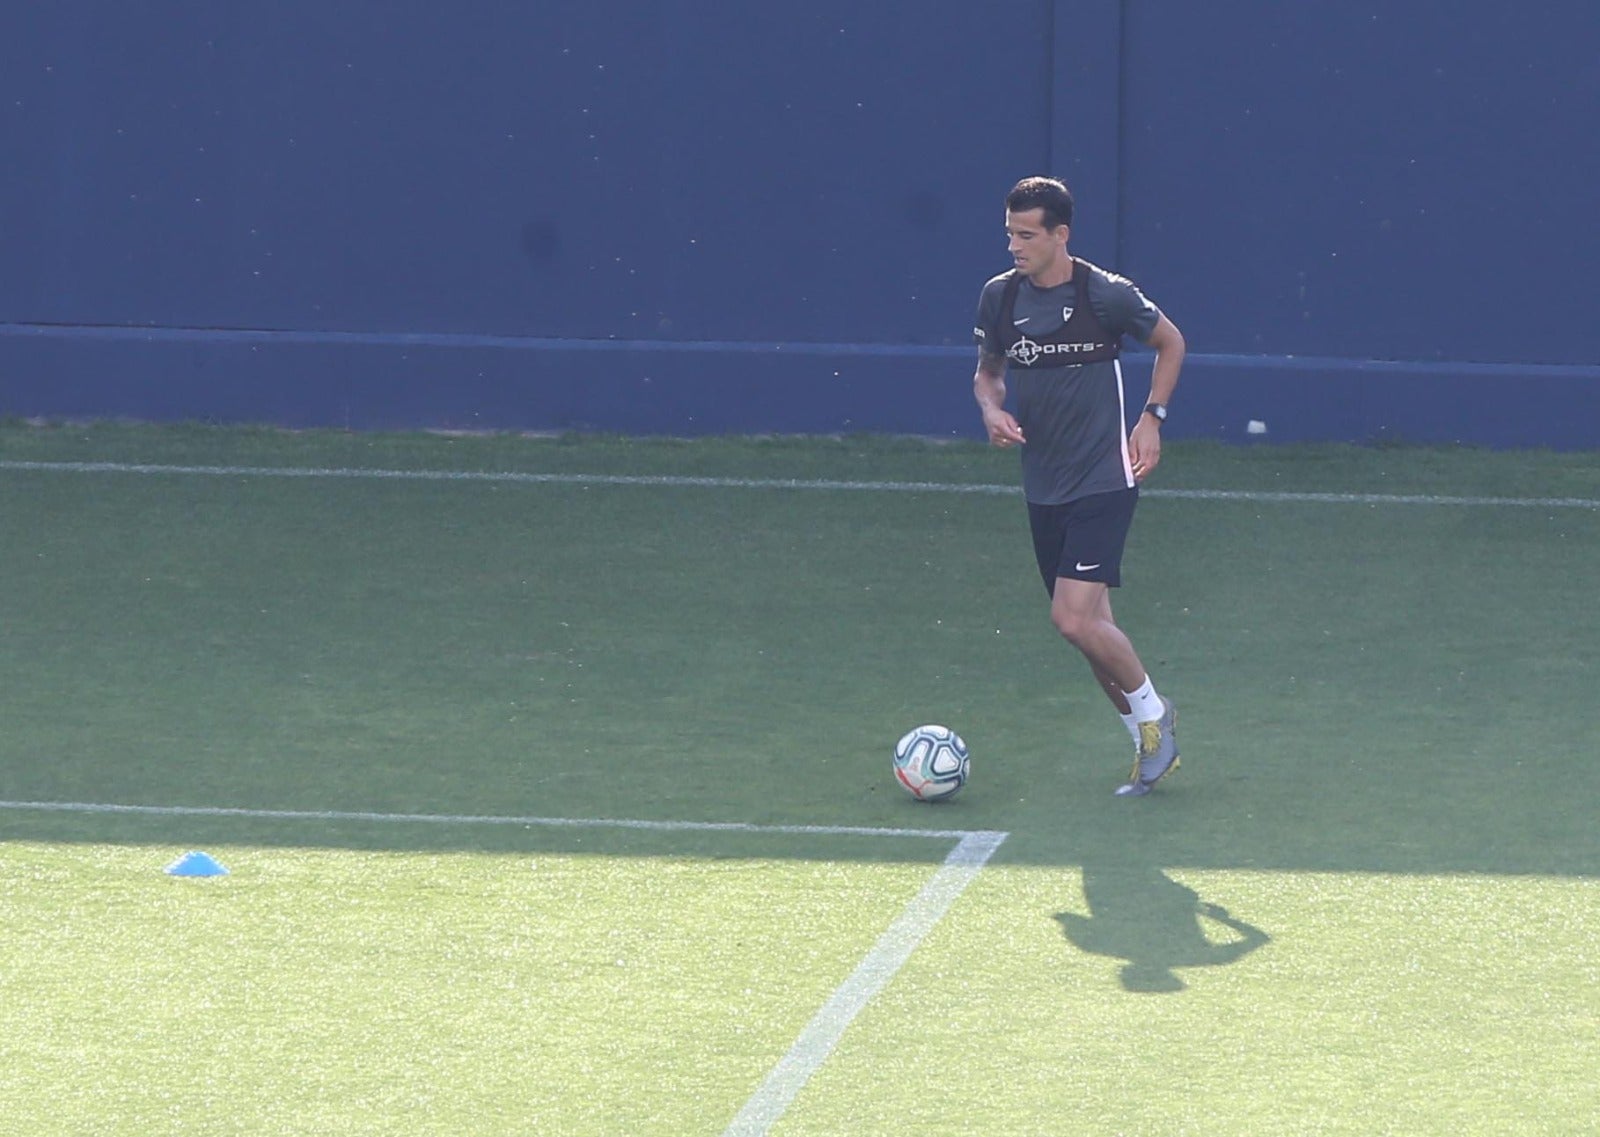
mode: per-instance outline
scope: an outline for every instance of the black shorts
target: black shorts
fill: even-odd
[[[1038,566],[1046,588],[1053,597],[1056,578],[1101,582],[1111,587],[1120,587],[1120,563],[1138,499],[1138,488],[1096,494],[1059,505],[1027,504]]]

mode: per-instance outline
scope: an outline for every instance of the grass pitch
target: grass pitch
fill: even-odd
[[[1597,456],[1396,449],[1168,446],[1152,492],[1137,518],[1116,609],[1163,690],[1181,705],[1184,769],[1143,802],[1114,801],[1127,736],[1046,619],[1016,495],[960,489],[1015,484],[1014,454],[904,440],[454,439],[180,428],[0,427],[0,799],[257,810],[226,816],[0,811],[0,1133],[722,1133],[934,873],[952,841],[868,833],[576,828],[271,816],[276,810],[1007,832],[1002,848],[826,1053],[770,1129],[773,1134],[1588,1133],[1600,1127],[1600,938],[1596,776],[1580,715],[1597,677]],[[974,783],[948,806],[912,804],[887,777],[891,742],[919,721],[948,721],[974,748]],[[173,880],[160,869],[187,848],[207,848],[233,871],[217,880]],[[562,480],[421,480],[355,476],[360,469],[552,476]],[[251,467],[251,473],[166,473],[150,467]],[[340,469],[340,476],[286,477],[266,469]],[[113,463],[113,471],[28,463]]]

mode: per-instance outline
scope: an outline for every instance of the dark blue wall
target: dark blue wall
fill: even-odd
[[[1130,271],[1181,283],[1185,313],[1213,351],[1324,356],[1581,364],[1600,362],[1600,322],[1591,318],[1600,241],[1594,215],[1600,171],[1600,4],[1583,2],[1518,5],[1478,3],[1235,2],[1222,5],[1130,4],[1123,205],[1128,222],[1121,254]],[[1222,271],[1209,289],[1194,269],[1203,264]]]
[[[1051,170],[1070,179],[1080,200],[1073,250],[1133,275],[1186,331],[1193,354],[1169,434],[1237,437],[1247,417],[1270,421],[1274,437],[1399,437],[1576,446],[1600,444],[1600,325],[1588,315],[1599,251],[1592,217],[1600,160],[1600,4],[1551,0],[1530,11],[1482,4],[1019,0],[999,7],[956,0],[819,0],[797,7],[734,2],[295,0],[249,7],[198,0],[62,0],[20,6],[0,47],[0,130],[10,174],[0,185],[0,414],[266,420],[294,424],[672,431],[863,429],[972,434],[970,317],[980,283],[1005,265],[1000,198],[1017,176]]]

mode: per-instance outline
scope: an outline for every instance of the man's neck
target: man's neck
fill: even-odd
[[[1070,255],[1065,255],[1048,269],[1037,275],[1030,275],[1029,280],[1035,287],[1043,289],[1052,288],[1071,281],[1073,277],[1073,267],[1074,263]]]

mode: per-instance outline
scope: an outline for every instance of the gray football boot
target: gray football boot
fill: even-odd
[[[1162,696],[1164,712],[1159,720],[1139,724],[1140,740],[1128,782],[1114,792],[1119,796],[1144,796],[1162,778],[1181,765],[1175,736],[1176,710],[1174,703]]]

